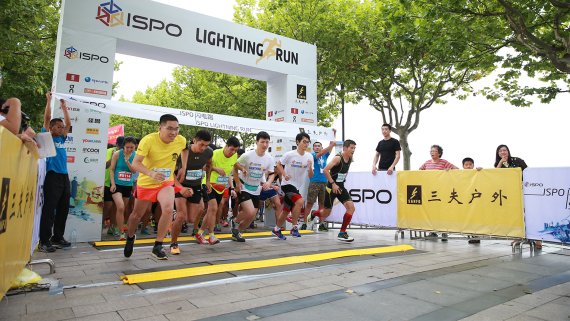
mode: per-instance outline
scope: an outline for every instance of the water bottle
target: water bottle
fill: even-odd
[[[70,240],[71,246],[72,248],[76,248],[77,242],[77,233],[76,229],[73,229],[71,233]]]

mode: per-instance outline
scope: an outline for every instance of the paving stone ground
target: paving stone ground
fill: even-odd
[[[7,296],[0,301],[0,320],[197,320],[201,319],[222,320],[444,320],[570,320],[570,250],[548,244],[539,252],[531,252],[527,246],[522,252],[512,253],[509,240],[483,240],[480,245],[467,244],[465,239],[452,238],[447,242],[432,240],[410,240],[409,236],[395,241],[393,230],[349,230],[356,240],[350,244],[338,242],[334,231],[281,241],[271,238],[250,239],[245,243],[224,241],[216,246],[189,244],[181,245],[182,255],[159,262],[150,255],[150,247],[136,247],[132,258],[123,258],[122,248],[99,250],[81,242],[74,248],[49,254],[35,253],[33,259],[51,258],[56,264],[56,273],[50,275],[48,267],[39,265],[33,268],[44,277],[59,281],[59,287],[53,285],[50,290]],[[205,277],[137,285],[124,285],[118,279],[126,272],[173,269],[193,266],[251,260],[364,247],[397,245],[410,243],[417,251],[345,259],[275,268],[234,272]]]

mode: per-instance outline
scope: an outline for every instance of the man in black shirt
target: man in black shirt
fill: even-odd
[[[394,138],[390,137],[391,131],[391,125],[384,123],[381,128],[382,128],[383,139],[378,143],[375,156],[373,162],[372,174],[376,176],[377,170],[387,171],[388,176],[392,174],[400,158],[400,153],[401,149],[399,141]]]

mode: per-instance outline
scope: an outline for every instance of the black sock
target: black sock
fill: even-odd
[[[155,241],[155,243],[154,247],[162,247],[163,243],[164,242]]]
[[[131,237],[130,238],[127,234],[127,237],[129,241],[133,241],[135,239],[135,235],[134,235]]]

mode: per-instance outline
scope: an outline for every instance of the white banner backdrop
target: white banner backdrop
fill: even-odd
[[[376,176],[369,172],[349,172],[345,185],[355,205],[355,213],[352,218],[351,224],[391,227],[396,227],[397,203],[396,199],[397,191],[397,174],[388,175],[384,172],[378,172]],[[345,210],[342,204],[338,203],[333,208],[332,213],[326,221],[342,223]]]
[[[526,238],[533,239],[555,242],[570,243],[570,167],[562,168],[527,168],[523,173],[523,188],[525,209]]]
[[[331,128],[285,123],[238,117],[195,111],[156,106],[114,101],[102,99],[63,94],[55,94],[56,98],[68,100],[68,105],[75,108],[92,109],[105,113],[119,115],[134,118],[158,121],[161,115],[166,114],[172,114],[178,118],[180,124],[232,131],[255,134],[260,131],[265,131],[275,137],[279,136],[294,137],[300,132],[305,132],[309,134],[312,139],[334,140],[334,135]]]

